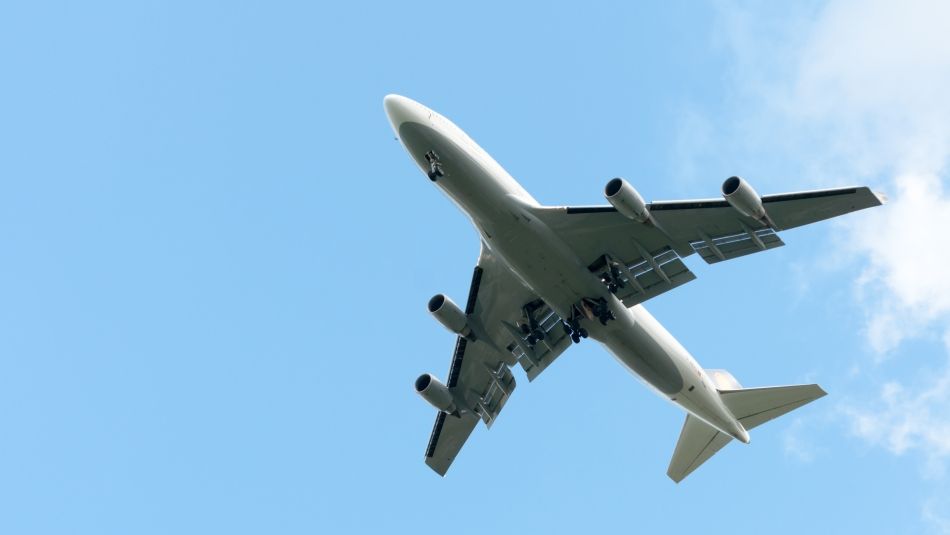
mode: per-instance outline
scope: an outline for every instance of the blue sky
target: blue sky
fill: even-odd
[[[348,3],[28,2],[0,6],[0,531],[7,533],[404,532],[653,531],[700,526],[714,533],[768,532],[950,533],[950,393],[950,283],[944,274],[950,213],[950,44],[940,23],[950,15],[941,3],[833,0],[784,6],[740,2],[516,6],[505,3]],[[412,391],[412,380],[424,370],[445,376],[454,339],[425,313],[425,300],[438,291],[464,302],[479,244],[463,215],[414,168],[387,124],[381,97],[391,92],[407,95],[439,111],[461,126],[545,204],[599,204],[604,182],[623,175],[649,199],[712,197],[725,177],[742,174],[762,193],[866,183],[890,195],[887,208],[784,234],[787,247],[715,266],[687,259],[698,280],[647,304],[649,309],[706,367],[729,369],[746,386],[818,381],[831,395],[754,432],[751,446],[731,445],[678,486],[664,476],[683,418],[679,410],[653,395],[594,343],[580,344],[532,384],[517,374],[520,386],[491,432],[479,427],[444,480],[421,462],[435,413]]]

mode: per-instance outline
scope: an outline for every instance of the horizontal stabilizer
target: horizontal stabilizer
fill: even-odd
[[[827,394],[817,384],[726,390],[719,390],[723,402],[745,429],[749,430],[802,406]],[[687,415],[686,421],[683,427],[667,472],[668,476],[678,483],[732,440],[730,436],[721,432],[692,415]],[[713,377],[723,382],[738,385],[737,381],[727,372],[720,370],[713,370]]]
[[[766,422],[789,412],[827,394],[816,384],[800,385],[729,390],[720,391],[722,400],[746,430],[750,430]]]
[[[692,415],[687,415],[686,420],[683,427],[667,472],[668,476],[674,481],[678,483],[693,471],[710,458],[732,439],[729,435],[724,434]]]

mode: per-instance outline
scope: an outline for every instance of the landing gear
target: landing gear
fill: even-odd
[[[545,333],[541,330],[533,330],[526,336],[526,340],[529,345],[532,346],[536,345],[538,342],[543,341],[545,337]]]
[[[579,343],[581,338],[581,329],[579,326],[579,321],[572,309],[572,316],[570,319],[561,321],[565,333],[571,337],[574,344]]]
[[[520,323],[520,329],[526,340],[529,346],[533,346],[539,342],[544,340],[546,336],[544,329],[534,317],[534,313],[543,306],[543,302],[538,300],[529,303],[523,307],[523,315],[525,319],[525,323]]]
[[[567,320],[562,321],[562,326],[566,334],[570,335],[571,338],[574,343],[579,343],[582,338],[588,338],[589,334],[586,328],[580,327],[580,318],[576,310],[576,308],[572,307],[572,316]]]
[[[606,285],[608,289],[612,294],[616,294],[620,289],[625,287],[626,285],[621,278],[620,270],[615,265],[609,265],[608,269],[600,276],[601,281]]]
[[[574,343],[579,343],[581,339],[585,339],[588,338],[589,334],[586,328],[580,327],[575,330],[565,323],[565,329],[568,333]]]
[[[438,178],[444,176],[444,172],[442,168],[442,165],[437,154],[432,149],[424,155],[429,165],[428,177],[432,181],[437,181]]]
[[[606,299],[601,298],[597,299],[586,299],[582,301],[582,305],[585,309],[585,313],[590,319],[597,318],[602,325],[606,326],[610,320],[616,319],[608,305]]]
[[[612,312],[609,309],[606,304],[602,304],[595,312],[601,324],[605,326],[607,325],[608,321],[616,319]]]

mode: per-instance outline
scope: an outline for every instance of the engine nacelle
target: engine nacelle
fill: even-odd
[[[450,331],[456,334],[467,337],[471,334],[471,330],[468,324],[468,319],[466,315],[453,301],[443,294],[437,294],[428,301],[428,311],[444,326]]]
[[[431,374],[426,373],[419,376],[414,383],[415,389],[420,396],[437,409],[448,413],[452,413],[456,411],[456,407],[453,396],[447,387]]]
[[[722,186],[722,193],[727,202],[742,214],[760,221],[768,221],[768,217],[762,203],[761,198],[755,190],[744,180],[736,175],[725,180]]]
[[[641,223],[644,223],[650,220],[651,216],[645,202],[635,188],[622,178],[617,177],[608,182],[605,188],[605,197],[616,210],[626,217]]]

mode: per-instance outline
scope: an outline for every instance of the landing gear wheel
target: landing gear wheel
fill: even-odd
[[[440,177],[445,176],[438,156],[434,151],[431,150],[424,155],[426,160],[429,164],[429,170],[427,174],[431,181],[436,181]]]
[[[528,345],[533,346],[537,343],[537,339],[534,335],[530,335],[527,337],[527,341]]]
[[[580,328],[577,334],[582,338],[588,338],[589,334],[586,328]]]
[[[580,341],[580,336],[576,333],[572,333],[571,336],[573,343],[578,344]]]
[[[616,294],[618,291],[618,286],[615,284],[612,283],[608,285],[608,290],[611,292],[609,293]]]
[[[534,338],[538,341],[541,341],[545,339],[545,335],[544,331],[540,329],[536,329],[533,333]]]

